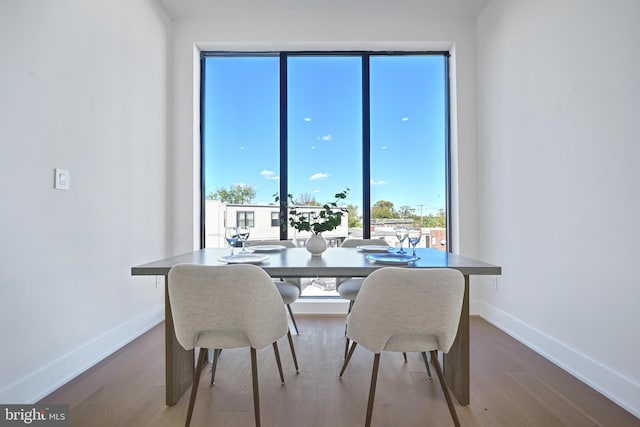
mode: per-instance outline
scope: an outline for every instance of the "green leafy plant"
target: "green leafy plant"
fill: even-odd
[[[330,231],[340,226],[343,215],[349,212],[346,207],[337,206],[339,201],[346,199],[349,188],[347,188],[343,191],[335,194],[335,201],[326,203],[321,206],[321,210],[317,211],[299,211],[300,206],[295,206],[294,198],[291,194],[287,194],[290,208],[288,221],[290,226],[299,231],[308,231],[314,234],[320,234],[326,231]],[[280,199],[278,195],[274,194],[275,201],[278,202]],[[286,224],[285,220],[280,222]]]

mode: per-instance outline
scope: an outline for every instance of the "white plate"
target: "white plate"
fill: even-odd
[[[276,252],[281,251],[286,249],[288,247],[281,245],[254,245],[256,246],[251,246],[250,249],[252,249],[256,252]]]
[[[387,254],[375,254],[367,255],[366,258],[375,262],[385,264],[406,264],[420,259],[419,257],[410,255],[393,253],[389,253]]]
[[[361,251],[364,252],[389,252],[392,248],[388,246],[380,245],[366,245],[364,246],[357,246],[356,248]]]
[[[268,256],[252,254],[243,254],[241,255],[236,255],[224,256],[218,259],[218,261],[227,263],[232,264],[258,264],[269,259]]]

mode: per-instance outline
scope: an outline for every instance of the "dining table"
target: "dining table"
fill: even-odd
[[[283,248],[271,247],[266,252],[255,252],[250,256],[238,254],[238,247],[234,256],[230,256],[230,248],[206,248],[131,267],[132,276],[165,276],[165,353],[166,405],[174,406],[192,383],[194,374],[194,350],[185,350],[176,339],[168,290],[168,275],[171,268],[178,264],[193,264],[209,266],[215,266],[246,262],[258,265],[274,278],[326,277],[365,277],[377,269],[392,265],[410,268],[452,268],[463,273],[465,285],[462,309],[456,338],[450,351],[443,355],[443,370],[448,386],[461,404],[467,406],[470,402],[470,342],[469,319],[469,279],[471,275],[501,275],[501,267],[457,254],[432,248],[416,248],[416,259],[396,259],[391,251],[388,256],[374,254],[364,248],[347,248],[333,247],[329,248],[319,256],[313,256],[304,248]]]

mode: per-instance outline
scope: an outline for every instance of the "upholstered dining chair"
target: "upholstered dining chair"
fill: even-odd
[[[274,281],[283,301],[287,308],[293,325],[297,335],[299,332],[295,318],[290,305],[299,298],[301,291],[301,278],[281,278]],[[287,248],[295,248],[296,246],[292,241],[284,240],[263,240],[261,241],[252,241],[250,246],[261,245],[279,245],[284,246]]]
[[[344,277],[340,278],[336,278],[336,288],[340,297],[349,301],[348,314],[350,313],[356,298],[364,280],[364,277]],[[387,242],[383,239],[360,239],[355,238],[344,240],[340,247],[349,248],[354,248],[360,246],[389,246]],[[349,343],[348,339],[345,344],[345,349],[344,354],[346,358]],[[345,325],[345,336],[348,330]]]
[[[208,266],[185,264],[178,264],[169,270],[168,281],[168,290],[176,337],[180,345],[187,350],[200,348],[192,388],[185,425],[190,425],[201,372],[206,362],[208,348],[225,349],[250,347],[254,408],[256,426],[260,426],[260,409],[257,364],[257,350],[272,344],[282,384],[284,379],[277,343],[278,339],[287,335],[297,371],[298,371],[294,348],[282,300],[272,280],[266,272],[257,266],[248,264],[217,266]]]
[[[430,352],[452,419],[456,426],[460,426],[438,359],[437,350],[447,354],[455,339],[462,308],[464,289],[464,277],[459,271],[451,269],[426,269],[391,267],[384,267],[370,274],[365,280],[358,295],[358,299],[347,319],[348,335],[352,343],[339,375],[341,379],[357,346],[362,346],[374,353],[374,359],[365,424],[369,427],[371,422],[381,351],[404,352]]]
[[[354,277],[350,278],[336,278],[337,290],[341,297],[350,301],[347,314],[350,313],[356,298],[364,280],[364,277]],[[387,242],[383,239],[349,239],[344,241],[341,247],[375,246],[389,246]],[[432,378],[427,355],[426,352],[422,352],[422,356],[429,380]],[[349,341],[348,337],[345,341],[344,356],[346,359],[349,345]],[[403,352],[404,361],[407,362],[407,358],[406,353]],[[345,325],[345,337],[347,333],[347,328]]]
[[[348,312],[350,312],[354,302],[365,278],[358,277],[346,278],[336,278],[336,286],[338,294],[344,299],[346,299],[350,301]],[[344,248],[354,248],[360,246],[388,246],[388,243],[382,239],[354,239],[346,239],[340,246]]]

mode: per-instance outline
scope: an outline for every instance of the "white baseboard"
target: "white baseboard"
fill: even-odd
[[[0,391],[0,402],[7,404],[33,404],[57,389],[147,331],[164,320],[164,305],[160,305],[150,309],[119,326],[88,342],[11,384]]]
[[[492,305],[478,301],[471,304],[475,312],[492,324],[577,378],[596,390],[635,416],[640,418],[640,385],[632,380],[591,358],[564,344]]]
[[[482,316],[482,311],[484,304],[482,301],[478,301],[472,300],[470,302],[470,315],[478,315]]]
[[[291,304],[294,314],[315,314],[319,315],[324,314],[328,315],[341,314],[346,316],[348,309],[349,301],[347,300],[335,298],[300,298],[295,303]]]

